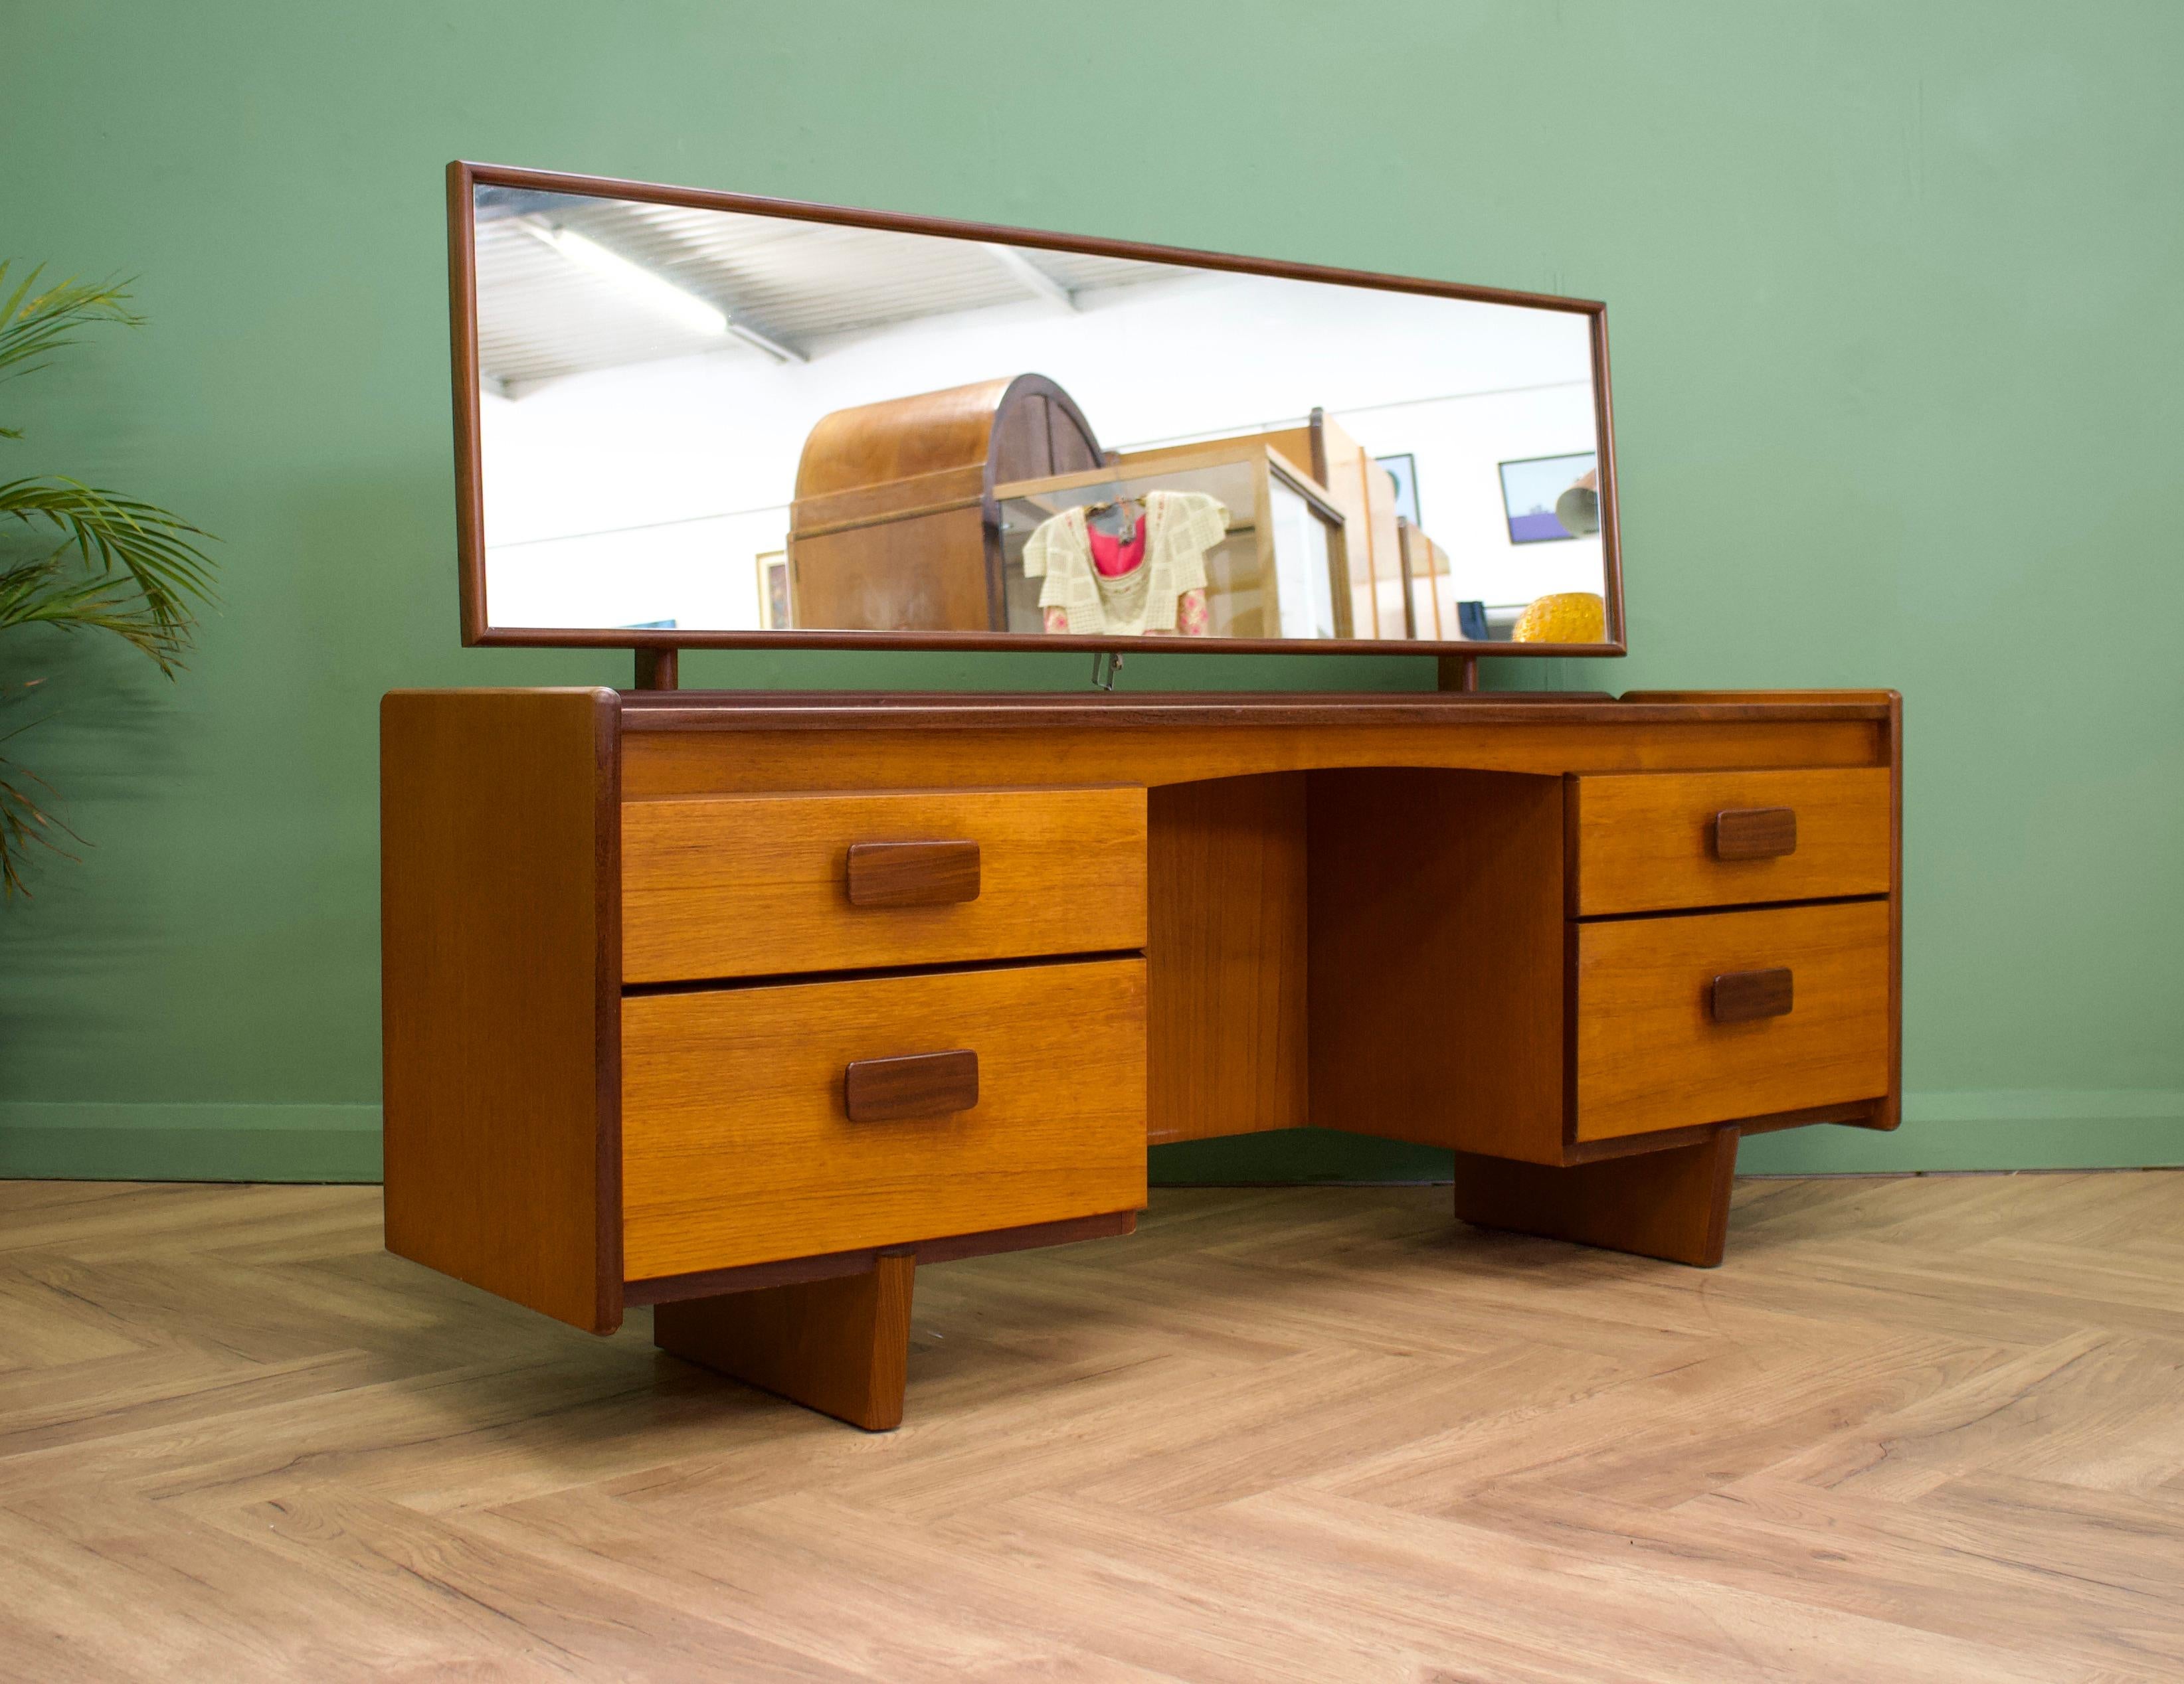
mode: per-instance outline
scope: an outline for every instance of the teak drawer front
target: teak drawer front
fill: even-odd
[[[624,1003],[622,1066],[625,1276],[632,1281],[1138,1209],[1145,1195],[1145,962],[1133,959],[629,997]],[[911,1080],[885,1081],[877,1121],[850,1120],[848,1067],[905,1060]],[[970,1109],[904,1117],[921,1092],[943,1106],[973,1091]],[[973,1084],[958,1059],[925,1056],[968,1053],[976,1058]]]
[[[641,983],[1137,949],[1145,945],[1146,918],[1146,795],[1142,786],[729,797],[627,802],[623,808],[623,979]],[[905,864],[878,844],[934,843]],[[851,899],[853,848],[862,902]]]
[[[1580,776],[1570,780],[1571,913],[1584,916],[1708,906],[1884,894],[1891,890],[1891,775],[1886,767],[1711,773],[1665,773]],[[1776,849],[1793,829],[1795,847],[1790,852],[1754,851]]]
[[[1885,900],[1574,925],[1576,1012],[1575,1135],[1580,1142],[1878,1098],[1889,1089],[1889,907]]]

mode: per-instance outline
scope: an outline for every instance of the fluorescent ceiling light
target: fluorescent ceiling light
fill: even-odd
[[[610,281],[629,294],[693,331],[710,335],[726,335],[731,329],[725,312],[649,270],[566,228],[543,228],[528,224],[531,231],[570,260]]]

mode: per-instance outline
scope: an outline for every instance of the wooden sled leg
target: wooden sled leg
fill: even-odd
[[[903,1416],[915,1253],[883,1253],[867,1272],[663,1303],[655,1311],[655,1342],[665,1351],[873,1432],[898,1427]]]
[[[1457,1152],[1456,1157],[1455,1214],[1476,1225],[1552,1237],[1702,1267],[1718,1267],[1724,1257],[1728,1213],[1739,1132],[1725,1126],[1702,1143],[1564,1168],[1542,1166]]]

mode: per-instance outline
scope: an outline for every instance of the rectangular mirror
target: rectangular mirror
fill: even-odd
[[[1620,654],[1624,639],[1603,310],[1596,303],[1084,238],[457,163],[448,177],[465,642],[666,647],[771,644],[1128,648],[1159,637],[1212,650],[1399,645],[1417,652]]]

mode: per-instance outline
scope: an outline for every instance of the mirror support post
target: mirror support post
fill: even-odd
[[[1445,655],[1438,658],[1438,691],[1474,692],[1479,689],[1478,658],[1472,655]]]
[[[635,650],[635,688],[640,691],[660,690],[671,691],[678,687],[678,650],[673,647],[639,647]]]

